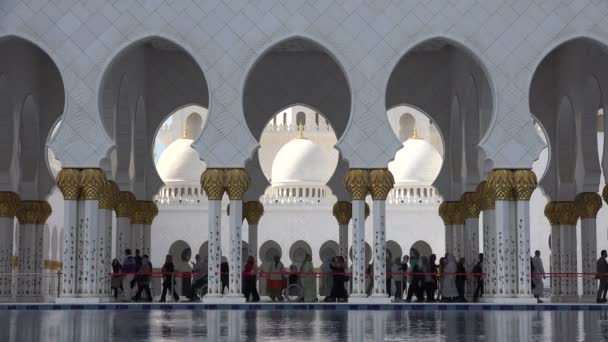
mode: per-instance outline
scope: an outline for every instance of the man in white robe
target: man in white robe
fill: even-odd
[[[532,281],[533,287],[532,292],[534,296],[537,300],[537,303],[543,303],[543,301],[539,298],[543,295],[544,289],[543,279],[546,278],[544,274],[545,273],[541,257],[540,256],[541,254],[539,250],[535,251],[535,255],[532,259],[532,268],[533,266],[532,275]]]

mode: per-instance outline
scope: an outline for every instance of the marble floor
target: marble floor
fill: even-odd
[[[126,310],[10,310],[0,311],[0,341],[44,341],[48,342],[91,341],[332,341],[566,341],[579,341],[608,342],[608,311],[518,311],[452,310],[442,311],[420,310],[401,311],[329,310],[151,310]]]

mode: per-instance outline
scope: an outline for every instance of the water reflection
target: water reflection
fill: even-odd
[[[0,341],[181,341],[185,340],[208,341],[378,341],[525,341],[581,341],[608,342],[608,316],[607,312],[505,311],[281,311],[194,311],[182,310],[118,311],[0,311]]]

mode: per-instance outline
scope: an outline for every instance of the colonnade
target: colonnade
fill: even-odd
[[[466,271],[471,271],[478,260],[479,248],[479,216],[482,212],[483,248],[484,298],[490,302],[500,298],[529,298],[531,294],[530,243],[530,225],[529,200],[537,184],[535,173],[530,170],[517,170],[497,169],[490,172],[487,180],[480,183],[475,192],[465,192],[458,201],[444,201],[438,209],[445,225],[446,252],[452,254],[457,258],[464,257]],[[469,279],[468,293],[474,289],[473,280]]]
[[[583,290],[581,300],[586,301],[594,301],[597,289],[595,278],[597,253],[596,218],[598,212],[602,205],[602,198],[598,193],[584,192],[578,194],[573,201],[555,201],[547,203],[545,210],[545,214],[551,225],[551,273],[577,273],[577,265],[578,245],[576,228],[579,217],[581,221],[581,239],[582,273],[586,273],[582,277]],[[552,300],[558,302],[578,300],[578,276],[563,276],[551,277]],[[608,201],[608,192],[605,187],[603,195],[604,199]]]
[[[151,201],[137,201],[132,193],[125,191],[119,191],[119,187],[112,180],[107,180],[103,171],[99,169],[64,169],[58,174],[57,185],[64,196],[64,244],[61,280],[61,291],[59,301],[81,301],[85,298],[95,301],[110,295],[112,248],[112,211],[116,212],[117,246],[115,253],[119,259],[126,248],[140,249],[143,254],[150,254],[151,232],[151,224],[158,211],[155,203]]]

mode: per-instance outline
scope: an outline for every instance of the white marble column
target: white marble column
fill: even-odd
[[[57,185],[62,193],[64,200],[64,218],[62,263],[61,286],[60,297],[72,297],[76,295],[77,272],[78,268],[77,258],[78,252],[77,246],[78,232],[78,200],[81,191],[80,170],[76,169],[62,169],[57,177]]]
[[[373,277],[374,281],[373,286],[373,295],[374,299],[385,299],[390,302],[390,300],[386,291],[386,243],[385,200],[373,200],[373,235],[374,257],[373,262],[374,272]]]
[[[338,240],[339,250],[338,255],[343,256],[347,261],[348,257],[348,226],[351,219],[352,213],[352,203],[345,201],[339,201],[334,204],[333,209],[333,214],[336,219],[338,223]]]
[[[445,230],[444,229],[445,241],[445,253],[448,254],[452,254],[453,256],[455,250],[454,245],[454,229],[452,224],[444,220]]]
[[[99,215],[97,242],[97,256],[95,261],[96,267],[96,272],[97,286],[94,292],[100,296],[108,296],[111,292],[111,278],[110,274],[112,271],[111,265],[112,257],[112,212],[117,205],[119,190],[117,185],[112,181],[106,181],[98,201]]]
[[[13,252],[14,226],[15,218],[20,201],[18,194],[11,192],[0,192],[0,302],[12,300],[12,262]]]
[[[225,171],[221,169],[206,169],[201,178],[201,184],[208,199],[208,293],[202,300],[207,303],[221,302],[222,297],[221,288],[220,269],[222,253],[221,246],[221,223],[222,209],[221,211],[222,198],[225,192]]]
[[[446,253],[450,254],[458,258],[463,254],[463,239],[464,209],[460,201],[444,201],[439,207],[438,212],[444,223],[445,227],[445,241],[446,245],[445,247]]]
[[[483,233],[483,249],[484,257],[482,265],[484,286],[484,295],[489,292],[490,288],[495,281],[496,273],[496,268],[493,261],[496,257],[496,247],[495,240],[490,233],[494,231],[495,221],[495,211],[494,202],[492,201],[490,206],[482,206],[483,214],[482,221]]]
[[[242,292],[242,286],[241,282],[242,276],[242,224],[243,220],[242,215],[242,202],[240,199],[234,200],[230,199],[230,204],[231,214],[229,218],[230,235],[229,238],[229,282],[228,297],[244,298]]]
[[[243,197],[248,188],[250,179],[247,173],[244,169],[229,169],[225,171],[226,175],[226,192],[230,200],[230,212],[229,225],[230,229],[229,262],[229,287],[227,299],[232,302],[246,302],[242,292],[242,247]]]
[[[516,204],[516,240],[517,262],[517,296],[526,298],[531,296],[531,263],[530,259],[531,255],[530,244],[530,199],[537,185],[537,181],[535,173],[530,170],[515,170],[513,174]]]
[[[133,251],[138,250],[142,251],[144,243],[144,224],[139,220],[131,220],[131,230],[130,247]]]
[[[131,192],[125,191],[121,191],[119,194],[115,209],[116,215],[116,249],[115,253],[116,258],[122,262],[125,250],[131,247],[131,218],[134,214],[136,201],[135,197]]]
[[[37,301],[42,299],[42,280],[44,269],[44,255],[43,251],[44,233],[44,224],[51,213],[51,208],[47,201],[34,201],[27,200],[22,201],[17,212],[17,217],[19,222],[18,229],[18,254],[17,290],[16,294],[18,299],[22,301]]]
[[[365,219],[365,200],[352,200],[352,249],[353,253],[352,272],[352,276],[351,278],[353,283],[352,288],[351,298],[363,297],[367,297],[365,290]]]
[[[221,297],[220,269],[222,252],[221,249],[221,217],[222,213],[221,208],[221,200],[208,200],[208,228],[209,226],[208,240],[208,293],[205,298]]]
[[[364,169],[350,169],[346,175],[345,180],[345,185],[352,197],[352,250],[353,258],[351,274],[352,290],[349,298],[349,302],[356,302],[367,297],[365,285],[365,199],[370,189],[369,171]]]
[[[247,219],[248,225],[248,233],[249,255],[254,257],[257,263],[259,263],[258,256],[258,225],[261,218],[263,216],[264,210],[262,203],[255,201],[249,201],[244,203],[243,212],[243,216]]]
[[[464,248],[465,268],[467,272],[472,272],[479,258],[479,216],[481,208],[479,194],[476,192],[468,192],[462,195],[461,201],[463,206],[465,222],[464,225]],[[473,295],[476,287],[476,278],[470,275],[467,279],[466,293],[469,295]]]
[[[111,291],[110,284],[111,279],[110,274],[112,272],[111,265],[112,223],[112,209],[99,207],[99,228],[97,242],[98,255],[96,276],[98,280],[96,293],[100,295],[109,295]]]
[[[577,250],[576,227],[578,217],[575,202],[549,202],[545,208],[545,215],[551,224],[551,273],[552,301],[556,302],[563,301],[571,301],[576,300],[578,288],[577,283],[577,277],[571,277],[563,275],[556,275],[552,273],[560,273],[577,272]]]
[[[455,257],[457,262],[461,257],[465,257],[465,240],[466,236],[464,226],[464,216],[461,216],[458,222],[452,225],[453,237],[453,254]]]
[[[143,240],[142,255],[146,255],[150,256],[151,254],[151,224],[144,224],[143,227]]]
[[[561,256],[560,260],[561,272],[568,273],[577,273],[577,245],[576,222],[575,220],[573,224],[560,224],[560,244]],[[570,275],[564,275],[561,278],[562,300],[570,302],[576,301],[578,296],[578,277]]]
[[[587,192],[578,194],[575,199],[575,203],[578,215],[581,221],[581,244],[582,272],[587,274],[596,273],[597,244],[596,225],[597,214],[602,205],[602,200],[599,194]],[[597,281],[593,275],[585,275],[582,277],[583,287],[582,300],[588,302],[596,300]]]
[[[373,292],[372,297],[375,302],[390,302],[390,298],[387,292],[386,275],[387,262],[386,257],[386,213],[385,204],[388,194],[394,185],[394,177],[388,169],[375,169],[370,171],[370,190],[373,201],[373,227],[374,247],[373,251],[374,255],[373,265],[374,269],[373,280]]]

